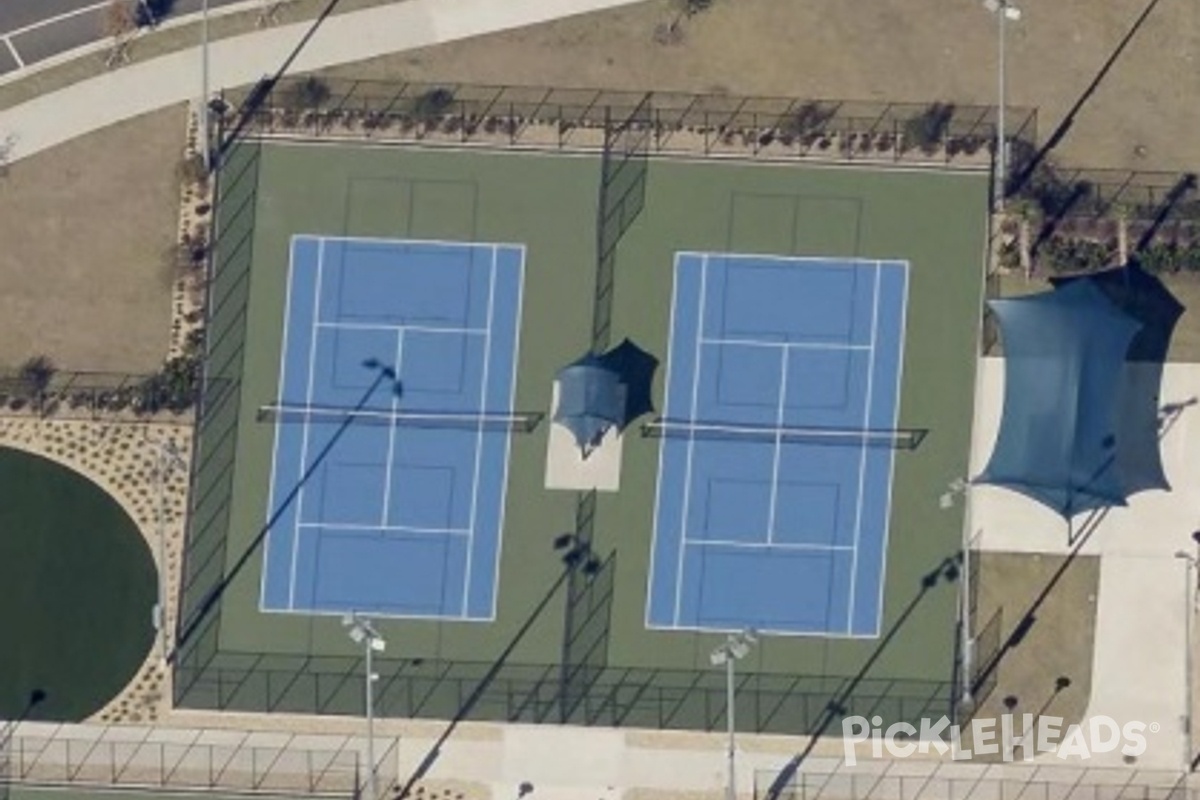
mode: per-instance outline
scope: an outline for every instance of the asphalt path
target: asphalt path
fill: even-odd
[[[109,0],[0,0],[0,76],[8,75],[57,55],[105,38],[104,21]],[[146,0],[152,13],[159,22],[200,11],[203,0]],[[241,0],[208,0],[211,9],[233,4]]]

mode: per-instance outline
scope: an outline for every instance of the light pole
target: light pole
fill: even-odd
[[[160,656],[164,664],[168,660],[171,646],[166,616],[167,610],[167,563],[165,539],[165,484],[169,468],[176,467],[186,469],[186,464],[172,441],[168,439],[146,439],[157,448],[156,466],[154,470],[156,502],[156,534],[159,566],[158,577],[158,599],[153,614],[153,624],[158,633]]]
[[[973,632],[971,628],[971,608],[970,603],[971,593],[970,578],[971,572],[970,553],[973,542],[969,500],[970,482],[960,477],[951,481],[939,500],[939,505],[942,510],[948,510],[954,507],[956,498],[962,496],[964,504],[964,514],[961,535],[962,565],[962,578],[960,582],[960,602],[961,702],[968,707],[973,701],[972,685],[973,659]]]
[[[1005,124],[1006,96],[1005,51],[1005,30],[1007,21],[1019,21],[1022,12],[1008,0],[982,0],[985,8],[996,15],[998,20],[998,111],[996,135],[996,172],[993,189],[994,193],[994,209],[997,215],[1002,214],[1004,210],[1005,194],[1007,174],[1007,140]]]
[[[726,800],[736,800],[736,788],[735,765],[736,754],[735,733],[735,693],[734,666],[736,662],[748,654],[752,645],[757,641],[757,633],[752,629],[746,629],[740,632],[728,635],[726,641],[710,654],[710,661],[715,666],[725,666],[727,683],[728,776],[726,792]]]
[[[201,151],[206,172],[211,169],[209,104],[210,100],[209,49],[209,0],[202,0],[201,13],[201,30],[202,90],[199,125],[201,136]]]
[[[1185,771],[1191,771],[1192,751],[1192,720],[1193,716],[1192,685],[1193,670],[1192,639],[1192,620],[1195,609],[1197,588],[1192,571],[1200,567],[1197,558],[1183,550],[1179,550],[1174,554],[1176,558],[1186,561],[1184,602],[1185,620],[1185,708],[1183,718],[1183,729],[1184,749],[1183,766]]]
[[[377,772],[374,755],[374,737],[373,733],[374,719],[374,682],[379,678],[372,669],[373,653],[385,651],[386,642],[373,626],[371,622],[355,613],[351,612],[343,617],[342,622],[353,642],[363,645],[365,669],[365,711],[367,726],[368,800],[374,800],[378,797]]]

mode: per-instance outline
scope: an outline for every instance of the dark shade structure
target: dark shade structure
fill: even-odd
[[[1162,422],[1160,394],[1163,368],[1175,328],[1185,309],[1159,279],[1134,264],[1085,276],[1065,276],[1050,279],[1057,290],[1083,279],[1093,283],[1118,307],[1142,325],[1129,347],[1118,415],[1118,439],[1123,442],[1149,442],[1158,438]],[[1149,489],[1169,488],[1158,447],[1143,446],[1118,448],[1119,467],[1129,494]]]
[[[1091,274],[1053,277],[1049,280],[1056,289],[1081,281],[1090,282],[1098,288],[1119,308],[1140,323],[1141,327],[1130,346],[1127,361],[1161,364],[1165,361],[1175,327],[1185,309],[1160,280],[1135,264]]]
[[[995,449],[978,482],[1000,485],[1022,493],[1054,509],[1065,518],[1100,507],[1126,504],[1129,495],[1148,488],[1167,488],[1157,445],[1157,386],[1148,397],[1146,381],[1137,379],[1137,367],[1126,360],[1144,325],[1110,297],[1097,280],[1082,278],[1061,282],[1054,291],[1024,297],[991,301],[988,305],[997,318],[1004,343],[1006,374],[1003,415]]]
[[[570,430],[585,456],[597,445],[610,428],[622,429],[639,417],[654,410],[652,395],[654,377],[659,361],[627,338],[603,355],[588,353],[558,372],[559,397],[553,420]]]

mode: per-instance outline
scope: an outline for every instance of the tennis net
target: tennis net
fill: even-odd
[[[545,415],[540,412],[457,412],[396,410],[364,408],[360,409],[328,406],[309,406],[278,404],[259,406],[255,419],[260,422],[273,422],[319,424],[342,424],[346,423],[402,427],[439,428],[530,433],[538,427]]]
[[[660,418],[641,425],[642,436],[649,438],[672,438],[737,441],[772,443],[776,442],[836,446],[873,447],[903,450],[914,450],[919,446],[927,433],[925,429],[908,428],[884,429],[864,429],[817,427],[778,427],[693,420],[673,420]]]

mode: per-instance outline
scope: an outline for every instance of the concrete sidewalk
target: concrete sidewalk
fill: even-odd
[[[631,4],[639,0],[406,0],[392,4],[333,16],[326,21],[295,62],[290,72],[302,72],[599,10]],[[7,159],[9,164],[84,134],[157,109],[198,98],[201,93],[201,55],[198,47],[117,69],[0,112],[0,142],[8,142]],[[274,72],[302,38],[312,23],[308,21],[215,41],[210,46],[212,90],[248,84]]]

